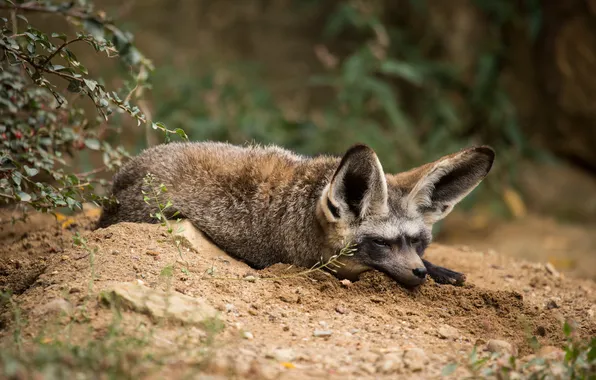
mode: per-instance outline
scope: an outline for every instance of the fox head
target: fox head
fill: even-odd
[[[383,272],[407,287],[415,287],[425,282],[427,272],[421,258],[432,237],[431,232],[433,224],[442,219],[468,194],[478,185],[491,169],[495,155],[492,148],[485,146],[469,148],[406,172],[393,175],[384,173],[381,163],[372,149],[364,145],[355,145],[346,152],[333,176],[322,192],[317,208],[319,219],[329,241],[329,248],[336,250],[348,241],[355,245],[356,251],[354,255],[343,259],[344,266],[337,271],[339,276],[353,279],[366,270],[375,269]]]

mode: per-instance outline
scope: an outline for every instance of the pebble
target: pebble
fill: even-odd
[[[437,331],[440,338],[445,339],[457,339],[460,335],[459,330],[449,325],[445,324],[444,324],[439,327]]]
[[[345,308],[341,306],[337,306],[335,309],[336,312],[343,315],[350,313],[348,312],[350,311]]]
[[[327,329],[328,325],[329,324],[325,321],[319,321],[319,325],[325,329]]]
[[[493,353],[505,353],[514,355],[516,353],[514,348],[512,344],[506,341],[494,339],[490,340],[489,340],[486,346],[486,350]]]
[[[547,272],[555,277],[559,277],[560,275],[559,273],[551,263],[550,262],[545,264],[545,268]]]
[[[67,300],[61,298],[59,299],[55,299],[47,303],[36,309],[35,308],[35,313],[39,315],[53,315],[64,314],[69,315],[72,313],[73,307]]]
[[[225,304],[225,308],[226,312],[230,313],[231,312],[235,311],[235,306],[233,304],[229,303],[227,304]]]
[[[413,348],[408,350],[404,353],[403,360],[404,365],[412,371],[416,372],[417,371],[421,371],[429,361],[429,360],[426,354],[423,349],[417,348]]]
[[[331,336],[333,332],[330,330],[316,330],[313,332],[313,336],[316,337],[327,337]]]
[[[361,363],[359,367],[362,371],[370,375],[371,375],[375,374],[376,370],[376,369],[372,364],[368,363]]]
[[[551,299],[546,304],[545,308],[548,310],[555,309],[555,308],[559,308],[559,306],[556,302],[555,300]]]
[[[587,312],[588,316],[592,319],[595,319],[596,313],[596,306],[592,306]]]
[[[245,331],[242,333],[242,337],[245,339],[250,340],[254,339],[254,335],[249,331]]]
[[[291,362],[295,360],[296,359],[296,355],[294,351],[290,348],[279,348],[281,349],[276,349],[266,355],[266,357],[275,359],[276,361],[281,362]]]
[[[243,280],[254,283],[257,280],[255,276],[251,275],[249,275],[243,278],[245,279]]]
[[[119,255],[120,253],[119,251],[114,249],[114,250],[111,251],[111,254],[114,255]]]
[[[400,370],[403,366],[403,361],[401,356],[396,353],[390,353],[383,356],[378,362],[377,371],[386,374],[391,374],[396,372]]]

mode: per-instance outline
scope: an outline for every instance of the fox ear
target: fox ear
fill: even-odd
[[[409,209],[413,208],[423,214],[425,220],[428,224],[432,224],[442,219],[451,212],[454,206],[473,190],[481,182],[491,169],[495,156],[494,150],[486,145],[467,149],[451,155],[445,156],[435,162],[410,171],[410,175],[417,177],[413,187],[406,198],[407,205]]]
[[[344,218],[349,221],[363,218],[368,215],[386,213],[388,209],[387,202],[387,183],[382,167],[374,151],[365,145],[355,145],[345,153],[332,179],[323,192],[320,202],[327,219],[331,221],[337,221]]]

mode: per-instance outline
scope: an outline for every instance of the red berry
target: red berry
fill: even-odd
[[[21,139],[23,136],[21,132],[20,131],[16,131],[15,134],[15,138],[17,139]]]

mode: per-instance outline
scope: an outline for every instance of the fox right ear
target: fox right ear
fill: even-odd
[[[343,157],[332,179],[323,192],[320,202],[326,218],[333,222],[343,219],[350,221],[363,218],[367,215],[386,213],[388,209],[387,202],[387,185],[385,175],[381,165],[374,151],[366,145],[356,145],[349,149]]]

